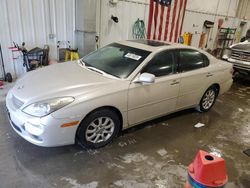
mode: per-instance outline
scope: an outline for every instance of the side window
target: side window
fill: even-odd
[[[209,62],[208,58],[203,54],[195,50],[183,49],[179,51],[179,62],[181,71],[184,72],[193,70],[198,69],[203,67],[208,66]]]
[[[174,52],[169,50],[167,51],[161,52],[159,53],[154,57],[152,59],[146,66],[142,71],[142,73],[145,72],[153,74],[157,77],[163,76],[171,74],[173,74],[175,70],[174,56]]]

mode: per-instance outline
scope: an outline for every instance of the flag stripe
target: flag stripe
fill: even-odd
[[[174,7],[172,15],[172,19],[171,28],[169,41],[172,42],[173,30],[174,30],[175,22],[176,10],[178,1],[176,0],[175,0],[174,5]]]
[[[180,0],[180,6],[177,20],[175,34],[174,42],[177,42],[178,33],[179,25],[180,16],[182,9],[183,0]]]
[[[161,40],[162,30],[163,20],[164,10],[165,10],[164,6],[161,6],[161,10],[160,19],[159,31],[158,40]]]
[[[150,39],[154,40],[153,39],[154,31],[155,31],[155,27],[153,26],[155,26],[154,22],[155,24],[154,19],[154,13],[153,14],[152,22],[151,33]],[[154,12],[155,9],[155,2],[153,2],[153,12]]]
[[[161,40],[173,42],[177,42],[178,38],[182,31],[182,28],[185,14],[185,10],[187,2],[187,0],[150,0],[148,26],[147,38],[150,39],[156,40]],[[172,6],[171,4],[172,1]]]
[[[162,30],[161,39],[159,39],[163,41],[164,40],[165,32],[166,24],[167,16],[168,8],[166,8],[165,7],[163,16],[163,20],[162,23],[163,21],[162,26]]]
[[[171,5],[168,9],[167,14],[166,24],[165,28],[164,41],[168,40],[167,39],[168,33],[169,21],[170,17]]]
[[[148,39],[150,39],[151,35],[152,20],[153,16],[154,1],[155,0],[151,0],[150,3],[149,17],[148,26]]]
[[[155,8],[154,13],[155,11],[154,16],[154,33],[153,38],[155,41],[156,37],[156,33],[157,31],[156,30],[157,26],[158,12],[159,3],[155,3]]]
[[[182,34],[182,30],[184,19],[186,9],[187,1],[188,0],[184,0],[185,2],[184,1],[183,13],[182,18],[182,22],[180,27],[179,36]]]

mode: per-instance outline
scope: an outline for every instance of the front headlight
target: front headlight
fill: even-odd
[[[37,117],[40,117],[45,116],[67,105],[74,101],[74,98],[72,97],[63,97],[59,98],[55,98],[47,100],[34,103],[29,105],[24,108],[23,109],[22,111],[27,114]]]

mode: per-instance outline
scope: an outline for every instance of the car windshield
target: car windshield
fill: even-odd
[[[86,67],[93,68],[95,68],[91,70],[100,70],[100,71],[114,76],[120,78],[127,78],[143,61],[151,52],[131,47],[123,45],[117,43],[113,43],[97,50],[90,54],[84,57],[83,57],[82,61],[84,62]]]

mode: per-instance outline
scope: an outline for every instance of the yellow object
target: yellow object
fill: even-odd
[[[70,61],[77,60],[79,59],[79,56],[78,49],[75,49],[67,48],[65,52],[65,61],[68,61],[69,59],[70,56]]]
[[[184,45],[191,45],[192,35],[191,33],[187,32],[186,31],[183,35],[184,43]]]

